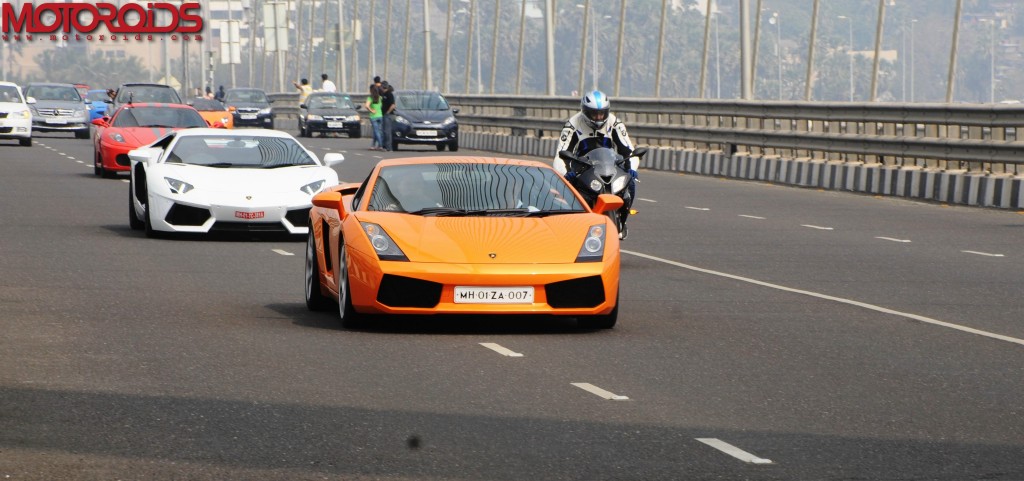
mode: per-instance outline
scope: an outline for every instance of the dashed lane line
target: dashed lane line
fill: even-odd
[[[766,218],[764,217],[749,215],[742,215],[742,214],[738,216],[741,217],[760,220],[766,220]]]
[[[273,249],[272,251],[279,254],[283,256],[294,256],[294,254],[290,252],[280,249]]]
[[[642,198],[638,198],[638,200],[651,203],[657,203],[658,201],[652,199]]]
[[[912,241],[908,239],[900,239],[888,237],[880,236],[874,238],[878,239],[895,242],[904,243],[911,243]]]
[[[686,206],[685,208],[687,209],[701,211],[708,211],[711,209],[709,208],[704,208],[698,207]]]
[[[964,250],[960,252],[971,254],[992,257],[1004,257],[1004,254],[989,253],[976,251],[966,250]]]
[[[820,230],[826,230],[830,231],[835,229],[832,227],[819,226],[815,225],[803,224],[802,227],[805,227]]]
[[[716,438],[696,438],[696,440],[742,461],[747,463],[756,464],[772,464],[771,460],[758,457],[737,447]]]
[[[504,356],[509,357],[523,357],[523,353],[518,353],[508,349],[496,343],[478,343],[482,346],[486,348],[496,352]]]
[[[933,325],[1016,344],[1024,346],[1024,339],[1012,337],[914,314],[894,310],[862,302],[804,290],[792,288],[744,277],[689,265],[650,255],[626,250],[620,250],[621,253],[635,256],[698,272],[717,276],[788,292],[859,307],[882,313],[905,318]]]
[[[600,388],[589,383],[570,383],[574,386],[594,394],[607,400],[617,400],[615,401],[629,400],[628,396],[620,396]]]

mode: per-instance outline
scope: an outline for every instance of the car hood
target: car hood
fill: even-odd
[[[354,109],[344,108],[312,108],[307,110],[308,114],[320,115],[339,116],[350,116],[358,114]]]
[[[207,167],[183,164],[161,164],[160,174],[190,183],[198,190],[210,193],[251,195],[258,194],[291,193],[298,192],[301,187],[317,180],[326,180],[324,188],[337,184],[338,180],[336,172],[327,167],[319,166],[285,167],[274,169],[236,168],[223,168]]]
[[[398,245],[412,262],[483,264],[503,263],[508,264],[532,264],[573,263],[577,257],[590,227],[605,223],[606,217],[590,213],[569,214],[530,218],[514,217],[437,217],[378,212],[369,213],[363,212],[359,219],[379,224]]]
[[[433,124],[439,124],[449,117],[454,116],[450,110],[396,110],[397,114],[414,123],[425,123],[429,122]]]
[[[16,102],[0,102],[0,112],[17,112],[25,110],[28,110],[28,105]]]
[[[55,100],[43,100],[37,99],[37,102],[33,105],[37,108],[56,108],[72,110],[79,109],[84,110],[87,106],[82,102]]]
[[[224,104],[228,106],[233,106],[237,108],[257,108],[262,109],[271,107],[269,103],[251,102],[231,102]]]

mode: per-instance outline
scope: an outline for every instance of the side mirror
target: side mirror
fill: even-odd
[[[140,148],[128,152],[128,156],[131,162],[135,163],[138,162],[144,163],[150,165],[156,162],[162,152],[162,149],[156,148]]]
[[[324,156],[324,163],[329,167],[340,164],[345,160],[344,156],[340,153],[326,153]]]
[[[30,96],[28,98],[27,96],[26,103],[29,104],[33,104],[37,103],[36,99],[34,97]]]
[[[455,108],[453,108],[452,111],[453,115],[458,114],[460,110],[461,109]]]
[[[569,151],[563,150],[558,153],[559,158],[563,160],[567,169],[568,169],[573,161],[579,161],[578,157]]]
[[[623,207],[624,203],[623,199],[613,194],[602,194],[598,196],[592,211],[598,214],[603,214],[607,212],[617,210],[622,207]]]
[[[303,103],[299,105],[299,108],[302,109],[306,109],[307,107],[305,103]]]
[[[336,209],[339,213],[340,216],[344,217],[344,207],[342,201],[342,194],[335,191],[326,191],[328,192],[323,192],[313,197],[312,202],[313,206],[329,209]]]
[[[234,106],[229,106],[228,105],[227,110],[231,112],[235,112],[236,111],[236,107]]]
[[[648,153],[648,148],[644,147],[639,147],[635,149],[634,149],[632,153],[632,156],[639,157],[641,158]]]
[[[103,118],[98,118],[93,120],[91,123],[96,126],[99,127],[108,127],[109,125],[107,118],[108,117],[101,117]]]

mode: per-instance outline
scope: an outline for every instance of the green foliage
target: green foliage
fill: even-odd
[[[149,80],[149,74],[138,57],[116,58],[106,57],[102,51],[94,51],[87,55],[83,55],[83,50],[78,48],[55,48],[44,51],[35,58],[42,71],[38,78],[31,76],[23,80],[24,82],[37,81],[48,81],[73,83],[80,82],[88,83],[95,88],[106,88],[115,87],[125,82],[144,81]]]

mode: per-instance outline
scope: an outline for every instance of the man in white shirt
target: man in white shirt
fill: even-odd
[[[321,75],[322,81],[322,86],[321,90],[325,92],[336,92],[337,90],[336,86],[333,82],[328,79],[328,75],[325,73]]]

